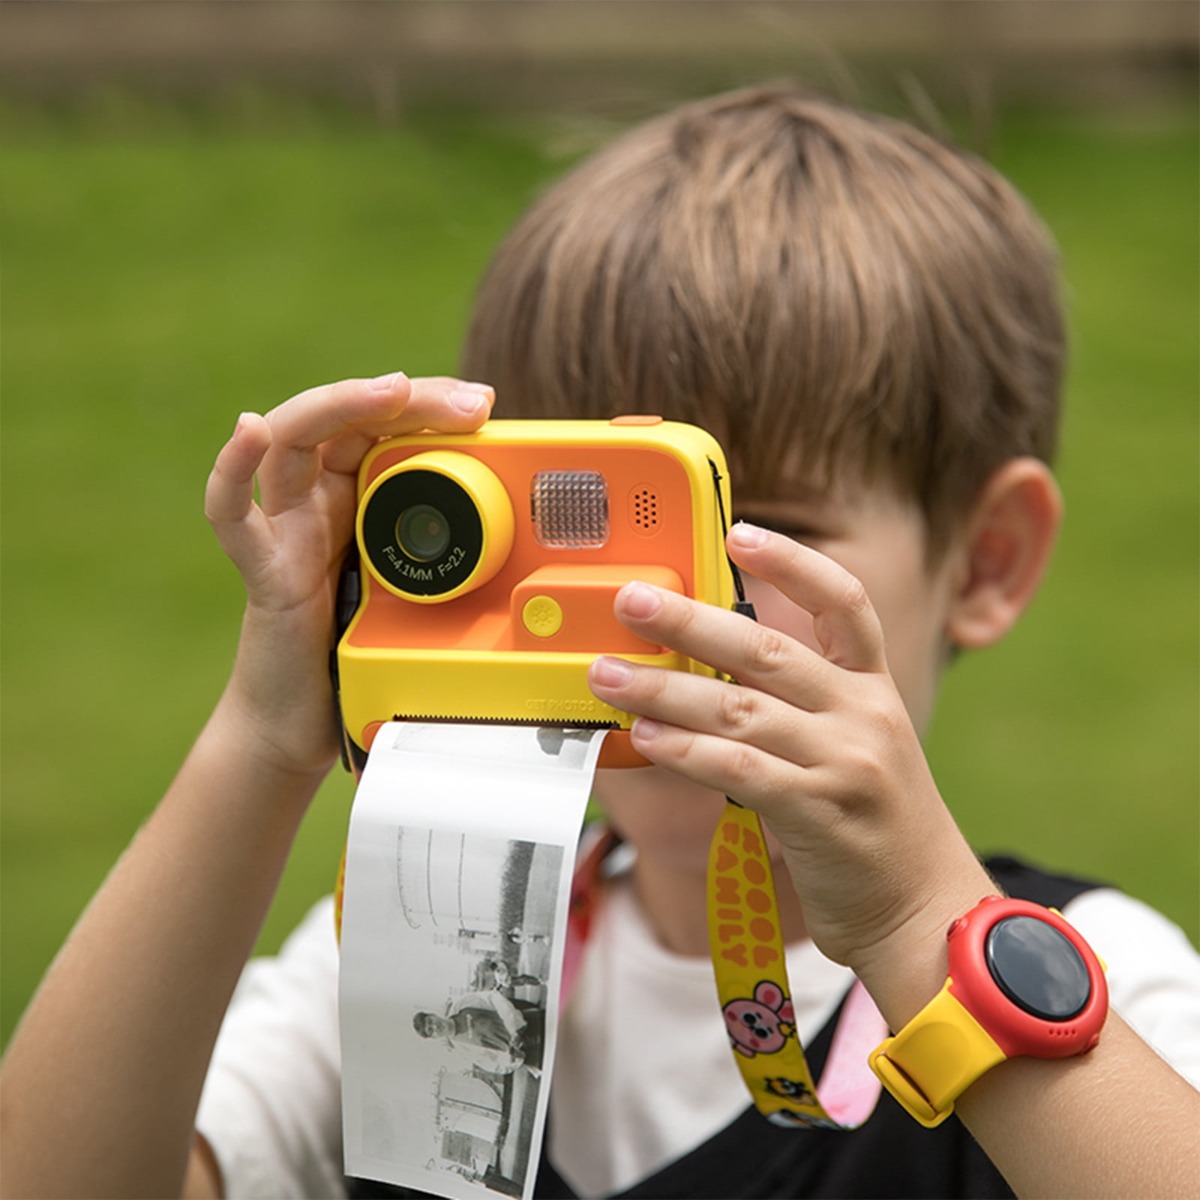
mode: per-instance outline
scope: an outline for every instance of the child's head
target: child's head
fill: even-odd
[[[452,1028],[451,1022],[447,1018],[431,1013],[422,1011],[415,1014],[413,1021],[413,1027],[416,1033],[425,1039],[429,1039],[448,1036]]]
[[[1023,454],[1049,460],[1055,448],[1064,344],[1053,244],[1040,222],[1013,188],[983,162],[900,123],[780,86],[768,86],[696,102],[629,132],[579,166],[537,201],[501,246],[483,282],[465,348],[463,371],[495,385],[506,416],[607,417],[619,412],[648,411],[707,427],[725,445],[739,498],[782,499],[794,485],[890,486],[920,505],[935,558],[983,483],[1000,464]]]

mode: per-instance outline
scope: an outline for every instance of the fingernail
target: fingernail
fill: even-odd
[[[627,663],[619,659],[605,657],[594,660],[591,670],[591,677],[593,682],[604,687],[621,687],[627,684],[632,680],[634,673],[633,668]]]
[[[383,391],[390,390],[400,379],[404,378],[404,372],[394,372],[376,377],[368,381],[368,385],[372,390]]]
[[[640,582],[634,582],[624,586],[619,593],[622,607],[626,614],[635,618],[650,618],[661,608],[661,598],[656,588]]]
[[[494,395],[494,389],[491,385],[479,382],[461,381],[456,381],[456,387],[462,390],[476,392],[480,393],[490,400]]]
[[[454,408],[466,414],[474,413],[489,403],[489,392],[481,390],[472,390],[460,387],[449,393],[447,398]]]
[[[656,739],[662,731],[663,726],[660,722],[644,717],[637,717],[632,726],[631,731],[637,740],[644,743]]]
[[[755,548],[764,545],[767,540],[767,532],[759,527],[742,521],[734,525],[729,535],[730,540],[736,545],[746,548]]]
[[[243,432],[246,426],[248,419],[253,415],[249,411],[240,413],[237,419],[231,440],[236,440]]]

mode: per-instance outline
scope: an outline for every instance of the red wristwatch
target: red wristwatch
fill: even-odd
[[[949,978],[939,994],[896,1035],[883,1042],[870,1057],[870,1066],[903,1107],[923,1125],[936,1126],[949,1115],[962,1092],[992,1067],[1013,1056],[1059,1058],[1085,1053],[1096,1045],[1109,1008],[1103,965],[1084,940],[1057,911],[1024,901],[988,896],[948,930]]]

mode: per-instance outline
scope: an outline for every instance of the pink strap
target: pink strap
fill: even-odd
[[[874,1109],[881,1091],[880,1081],[869,1066],[869,1055],[888,1035],[887,1024],[861,981],[856,979],[845,1000],[818,1088],[821,1102],[832,1119],[844,1126],[855,1127],[863,1123]]]

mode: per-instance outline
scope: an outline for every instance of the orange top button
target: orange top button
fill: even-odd
[[[664,419],[661,415],[645,414],[627,414],[612,418],[609,423],[616,426],[650,426],[663,423]]]

